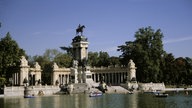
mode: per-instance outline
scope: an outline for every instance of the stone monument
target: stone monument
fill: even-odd
[[[136,78],[136,71],[137,67],[136,69],[135,64],[132,59],[130,59],[128,64],[128,68],[127,73],[128,71],[127,83],[126,81],[128,90],[135,90],[139,87],[138,86]]]
[[[78,61],[77,60],[73,60],[73,67],[71,69],[71,83],[80,83],[80,80],[78,74]]]
[[[90,71],[90,67],[88,66],[87,65],[88,53],[87,48],[88,50],[88,41],[86,37],[84,36],[83,35],[83,30],[85,27],[86,26],[82,25],[79,24],[78,28],[76,30],[76,36],[72,39],[73,53],[73,59],[74,59],[73,63],[73,67],[71,69],[71,79],[72,79],[74,83],[87,83],[88,80],[92,79],[92,76]]]
[[[128,81],[131,82],[135,82],[136,80],[136,71],[137,67],[136,69],[135,64],[131,58],[128,64]]]
[[[25,57],[26,56],[22,56],[20,60],[20,74],[18,75],[20,75],[19,79],[20,77],[19,85],[24,85],[23,81],[24,83],[24,79],[29,80],[28,78],[29,70],[30,66],[29,68],[28,62]]]

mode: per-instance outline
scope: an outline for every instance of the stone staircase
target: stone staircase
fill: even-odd
[[[107,86],[108,91],[105,93],[127,93],[130,92],[126,89],[120,86]]]
[[[73,84],[73,91],[71,92],[72,94],[85,93],[90,93],[91,91],[95,92],[93,91],[100,91],[96,88],[94,88],[99,86],[99,84],[94,82],[95,81],[91,81],[86,83],[81,83]]]

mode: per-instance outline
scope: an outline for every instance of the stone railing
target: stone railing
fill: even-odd
[[[5,87],[4,90],[4,96],[24,96],[24,87],[22,86],[13,86],[11,87]]]
[[[50,86],[44,85],[46,86],[32,86],[28,87],[28,91],[29,89],[31,93],[29,94],[35,94],[33,95],[38,96],[39,93],[42,92],[43,92],[43,95],[52,95],[60,91],[60,87],[58,86]],[[4,96],[24,96],[24,86],[17,86],[19,87],[14,86],[12,87],[5,87],[4,90]]]
[[[148,91],[159,90],[165,90],[165,87],[164,83],[154,83],[150,82],[152,83],[138,83],[139,89],[144,91]]]
[[[93,72],[126,72],[127,70],[127,68],[125,67],[94,67],[90,68],[90,71]]]

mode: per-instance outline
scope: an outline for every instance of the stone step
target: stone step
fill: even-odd
[[[107,87],[108,91],[105,93],[127,93],[130,92],[126,89],[120,86],[109,86]]]

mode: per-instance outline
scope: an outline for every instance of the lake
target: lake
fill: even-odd
[[[33,98],[13,97],[8,97],[0,98],[0,108],[191,108],[192,106],[192,95],[191,91],[187,96],[184,92],[174,93],[176,92],[169,92],[169,96],[166,98],[157,98],[150,94],[137,93],[133,94],[104,94],[103,96],[99,97],[89,97],[88,94],[82,94],[62,95],[46,96]]]

